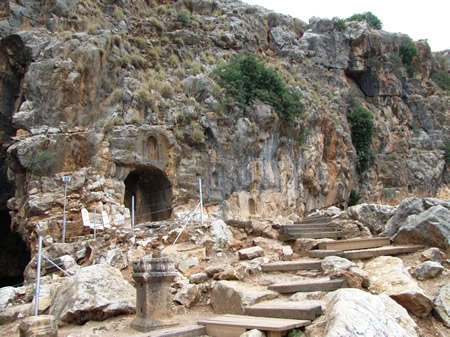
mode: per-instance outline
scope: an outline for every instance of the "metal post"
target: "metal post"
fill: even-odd
[[[132,196],[132,211],[131,209],[132,215],[132,229],[134,229],[135,221],[135,198],[136,197]]]
[[[34,315],[36,316],[38,315],[39,301],[40,282],[41,264],[41,260],[42,242],[42,238],[40,235],[39,237],[38,252],[37,271],[36,275],[35,294],[35,302]]]
[[[199,178],[199,184],[200,200],[200,210],[201,220],[201,224],[202,226],[204,221],[203,216],[203,207],[202,190],[202,181],[200,177]]]
[[[63,217],[63,228],[62,239],[62,243],[65,243],[65,239],[66,225],[66,204],[67,186],[67,182],[65,182],[64,196],[64,200]]]
[[[96,208],[94,208],[94,240],[96,240]]]

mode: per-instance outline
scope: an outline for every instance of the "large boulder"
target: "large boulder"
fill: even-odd
[[[54,315],[59,322],[75,323],[82,324],[90,320],[103,320],[116,315],[134,313],[136,304],[136,291],[123,277],[119,270],[107,265],[93,265],[81,269],[73,276],[69,278],[58,288],[53,297],[50,310],[50,314]]]
[[[250,287],[248,285],[238,281],[218,281],[213,285],[211,296],[211,304],[215,313],[242,314],[244,313],[244,307],[266,300],[269,300],[278,297],[278,293],[265,289],[267,288],[254,286]]]
[[[383,293],[389,296],[406,309],[421,317],[426,317],[431,311],[433,307],[433,302],[418,285],[416,281],[410,276],[401,259],[395,257],[385,256],[381,256],[365,264],[364,268],[369,275],[370,281],[370,290],[374,293]]]
[[[231,245],[233,239],[233,235],[232,233],[228,228],[225,222],[221,220],[217,220],[213,222],[212,221],[210,231],[215,241],[214,246],[218,248],[219,247],[227,246]]]
[[[450,284],[448,283],[442,287],[439,292],[439,293],[434,302],[434,312],[437,317],[443,322],[446,327],[450,328]]]
[[[411,243],[422,244],[442,248],[446,250],[450,249],[450,201],[427,198],[422,199],[410,198],[401,203],[392,217],[388,222],[385,230],[382,235],[391,237],[394,243],[407,244]]]
[[[359,336],[372,337],[417,337],[416,327],[415,323],[408,314],[407,311],[386,295],[381,294],[377,296],[357,289],[341,289],[328,294],[324,299],[329,302],[326,310],[323,316],[311,326],[306,328],[306,336],[311,337],[321,336],[326,337],[355,337]]]
[[[386,223],[387,223],[394,213],[397,207],[393,206],[373,204],[358,204],[347,209],[347,214],[353,219],[357,220],[362,224],[369,229],[372,234],[378,234],[384,231]]]

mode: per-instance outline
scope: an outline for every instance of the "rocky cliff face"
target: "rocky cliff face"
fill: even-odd
[[[331,205],[346,206],[351,189],[359,191],[366,200],[374,202],[414,195],[435,195],[445,184],[446,165],[443,148],[449,132],[448,94],[430,80],[430,74],[440,68],[425,41],[415,42],[419,55],[414,59],[415,75],[409,75],[399,56],[400,44],[411,41],[406,35],[373,30],[364,22],[351,22],[343,32],[329,20],[313,18],[308,23],[235,1],[215,0],[165,1],[92,0],[48,1],[19,0],[5,2],[0,9],[0,76],[2,160],[6,164],[10,186],[2,173],[2,194],[3,210],[7,198],[13,228],[29,243],[36,240],[36,231],[59,238],[61,232],[64,189],[61,176],[70,175],[72,179],[67,188],[67,220],[70,231],[81,227],[81,209],[104,211],[113,223],[119,224],[128,221],[132,195],[136,196],[136,214],[141,222],[166,219],[198,197],[198,177],[202,178],[205,203],[210,217],[240,218],[303,214]],[[254,52],[302,94],[306,109],[304,118],[298,117],[291,128],[285,128],[270,106],[257,102],[245,113],[231,101],[225,100],[223,92],[210,74],[217,64],[224,64],[233,53]],[[356,99],[374,116],[375,132],[372,147],[375,157],[366,178],[360,179],[356,170],[356,155],[346,114]]]

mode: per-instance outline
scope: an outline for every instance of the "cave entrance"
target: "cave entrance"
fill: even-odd
[[[144,169],[131,172],[125,180],[125,206],[131,209],[132,204],[131,200],[134,195],[135,198],[135,223],[139,223],[151,221],[158,221],[170,219],[172,210],[172,184],[160,169],[153,169]]]
[[[30,252],[26,244],[18,233],[12,232],[10,228],[11,220],[8,210],[0,210],[0,287],[19,285],[24,281],[23,274],[25,268],[30,260]]]

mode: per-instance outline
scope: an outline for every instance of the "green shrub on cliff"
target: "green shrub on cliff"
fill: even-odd
[[[442,70],[442,71],[437,72],[432,75],[432,80],[442,88],[445,90],[450,91],[450,76],[446,70]]]
[[[351,125],[352,142],[355,147],[357,154],[357,166],[360,173],[362,173],[368,170],[370,162],[372,159],[372,152],[370,148],[372,142],[374,125],[373,118],[372,114],[366,109],[360,105],[352,109],[350,114],[348,115],[348,119]]]
[[[34,174],[39,175],[41,175],[49,172],[55,163],[56,159],[54,154],[46,151],[34,155],[29,161],[28,160],[25,166]]]
[[[267,104],[271,105],[283,121],[289,126],[293,123],[295,116],[303,112],[304,106],[300,99],[301,95],[294,89],[286,86],[283,79],[271,68],[266,67],[263,62],[248,52],[247,54],[234,56],[226,65],[218,66],[213,73],[217,76],[219,84],[225,88],[226,95],[234,98],[243,110],[247,111],[249,105],[257,99]]]
[[[418,55],[417,53],[417,49],[414,43],[415,42],[405,42],[407,43],[403,43],[400,47],[400,56],[402,60],[406,65],[410,66],[414,57]]]
[[[373,29],[381,30],[383,25],[381,20],[379,18],[369,11],[370,12],[359,13],[361,14],[355,14],[345,20],[348,21],[367,21],[370,27],[375,28]]]

